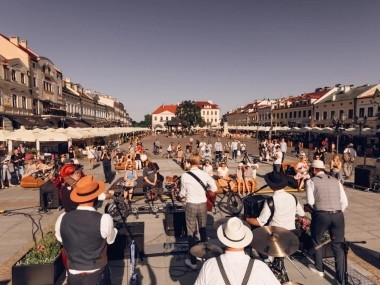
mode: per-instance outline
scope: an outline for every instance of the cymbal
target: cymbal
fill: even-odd
[[[227,223],[227,221],[231,218],[233,217],[225,217],[227,218],[223,218],[218,220],[214,222],[213,226],[216,231],[218,229],[220,225]],[[243,224],[249,228],[251,228],[250,224],[247,222],[243,220],[242,219]]]
[[[292,254],[298,250],[299,246],[299,241],[296,235],[290,231],[285,229],[281,227],[271,226],[264,226],[253,230],[253,239],[250,245],[259,252],[259,253],[275,257],[283,257],[288,256]]]
[[[215,245],[208,243],[203,243],[192,247],[190,250],[190,252],[193,256],[204,259],[208,259],[213,257],[217,257],[221,255],[223,252],[221,248]]]

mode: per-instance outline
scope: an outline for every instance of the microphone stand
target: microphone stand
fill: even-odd
[[[128,233],[131,238],[131,247],[134,243],[134,246],[136,249],[138,253],[138,257],[139,257],[142,262],[143,260],[143,259],[139,249],[137,243],[135,243],[133,234],[132,233],[129,227],[126,222],[126,218],[127,219],[123,214],[121,210],[119,205],[120,203],[117,199],[117,198],[113,200],[115,201],[114,202],[117,210],[122,219],[124,227],[127,229]],[[132,255],[131,258],[132,260]]]
[[[366,244],[366,241],[346,241],[345,238],[343,242],[331,242],[331,244],[340,244],[344,252],[344,270],[345,270],[344,274],[344,278],[345,282],[344,284],[348,285],[348,267],[347,263],[348,257],[348,252],[351,244]]]

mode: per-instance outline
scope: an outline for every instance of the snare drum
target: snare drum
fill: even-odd
[[[243,218],[244,220],[248,217],[255,218],[257,218],[260,214],[264,205],[264,202],[271,196],[265,195],[252,195],[254,196],[250,196],[245,199],[244,200],[244,216]]]

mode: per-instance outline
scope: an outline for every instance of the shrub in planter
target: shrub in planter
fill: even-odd
[[[61,246],[60,242],[56,240],[54,233],[50,232],[39,241],[31,250],[12,267],[12,285],[46,285],[55,283],[63,272],[64,268],[61,256]]]

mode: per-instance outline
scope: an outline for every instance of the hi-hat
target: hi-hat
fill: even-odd
[[[190,250],[190,252],[193,256],[204,259],[208,259],[213,257],[217,257],[221,255],[223,252],[221,248],[215,245],[208,243],[203,243],[192,247]]]
[[[262,254],[263,254],[275,257],[283,257],[288,256],[292,254],[298,250],[299,246],[299,241],[296,235],[290,231],[285,229],[281,227],[271,226],[266,226],[264,227],[260,227],[254,230],[253,231],[253,239],[251,245],[255,250]]]
[[[233,217],[225,217],[227,218],[223,218],[218,220],[214,222],[213,226],[216,231],[219,227],[219,226],[224,224],[228,222],[227,221],[231,218]],[[247,222],[243,220],[242,219],[243,224],[249,228],[251,228],[250,224]]]

